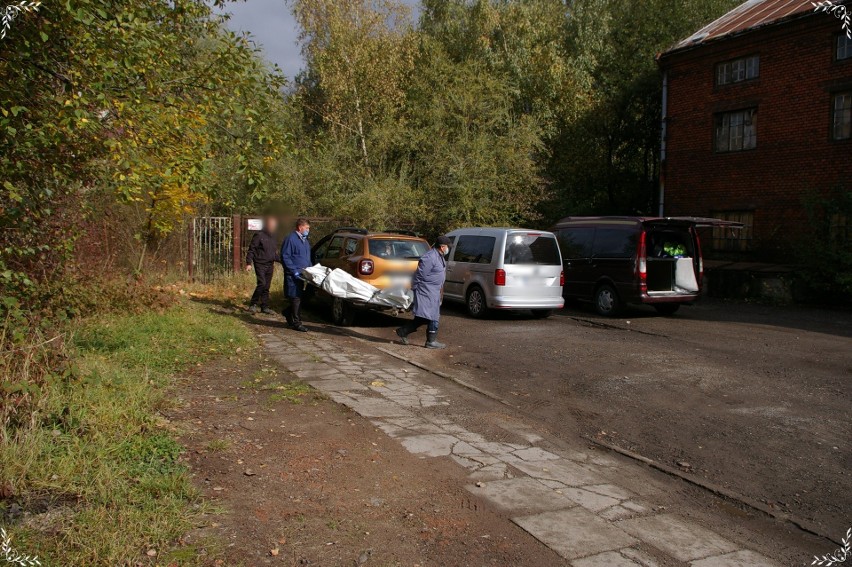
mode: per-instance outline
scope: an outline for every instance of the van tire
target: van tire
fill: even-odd
[[[334,297],[332,303],[332,320],[336,326],[353,326],[355,319],[355,309],[346,301],[338,297]]]
[[[594,297],[594,302],[596,310],[601,316],[611,317],[618,314],[622,307],[621,301],[614,287],[608,284],[602,284],[596,289]]]
[[[481,319],[487,315],[488,309],[484,291],[478,286],[473,286],[467,291],[466,302],[467,312],[472,318]]]
[[[670,316],[675,314],[680,308],[680,304],[676,303],[664,303],[660,304],[656,304],[653,306],[658,313],[663,316]]]
[[[533,309],[532,312],[533,317],[537,319],[545,319],[550,317],[553,313],[553,309]]]

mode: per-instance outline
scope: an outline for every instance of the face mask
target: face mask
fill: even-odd
[[[448,246],[442,246],[440,250],[442,254],[442,255],[446,256],[448,255],[450,250]]]
[[[309,236],[310,230],[308,229],[304,229],[301,233],[302,236],[306,238],[307,237]]]

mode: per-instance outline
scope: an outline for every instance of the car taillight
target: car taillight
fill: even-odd
[[[703,264],[703,259],[699,235],[695,231],[695,244],[698,261],[698,284],[700,290],[703,284],[704,269]]]
[[[563,286],[564,288],[565,283],[565,279],[564,272],[563,270],[560,274],[560,286]]]
[[[646,245],[646,232],[643,230],[640,234],[640,236],[637,253],[637,271],[640,282],[640,287],[643,292],[647,290],[647,268]]]
[[[506,274],[505,270],[501,269],[496,269],[494,276],[494,284],[497,286],[506,286]]]
[[[365,259],[360,261],[358,269],[359,273],[363,275],[371,275],[374,271],[374,261]]]

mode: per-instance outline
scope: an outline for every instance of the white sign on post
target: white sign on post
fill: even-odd
[[[263,229],[263,219],[247,219],[247,229],[250,231],[259,231]]]

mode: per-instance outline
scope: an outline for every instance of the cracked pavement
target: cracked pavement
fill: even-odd
[[[465,487],[471,494],[504,513],[512,521],[576,567],[686,565],[697,567],[752,566],[778,566],[776,559],[768,556],[772,546],[751,544],[760,538],[744,529],[725,530],[724,535],[706,526],[710,521],[700,513],[693,515],[674,504],[678,496],[667,488],[667,480],[657,478],[640,465],[598,450],[550,446],[545,439],[517,424],[512,435],[491,435],[488,427],[470,427],[470,407],[455,400],[453,383],[443,386],[428,372],[378,352],[347,345],[345,339],[328,334],[265,333],[261,336],[268,354],[300,379],[364,417],[414,455],[424,458],[450,458],[466,470],[470,483]]]

